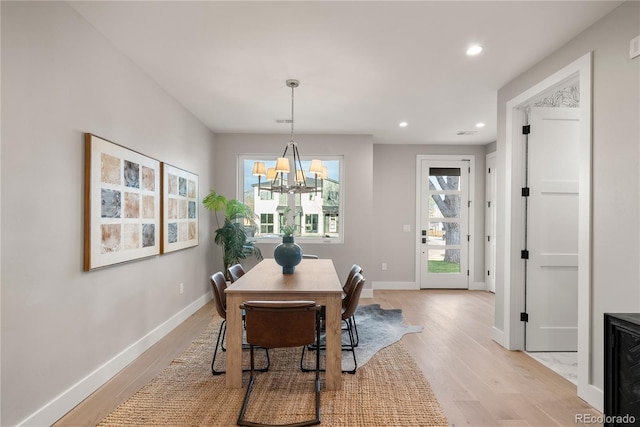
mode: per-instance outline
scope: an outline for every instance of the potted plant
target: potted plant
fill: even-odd
[[[295,233],[296,227],[295,225],[287,225],[285,221],[285,224],[280,227],[280,230],[283,235],[284,236],[288,236],[293,237],[294,233]]]
[[[229,280],[228,267],[238,263],[249,256],[253,255],[261,261],[262,255],[254,240],[250,239],[245,228],[245,221],[255,223],[255,214],[247,205],[236,199],[228,199],[212,190],[203,200],[204,207],[213,212],[215,217],[218,228],[215,232],[214,242],[222,247],[223,253],[223,261],[225,277]],[[218,213],[224,209],[224,222],[221,227]]]

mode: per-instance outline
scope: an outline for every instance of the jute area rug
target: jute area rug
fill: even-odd
[[[226,389],[224,375],[216,376],[211,375],[211,358],[221,318],[214,316],[207,329],[170,366],[101,421],[100,426],[234,426],[243,401],[249,374],[243,374],[244,389]],[[369,427],[410,426],[448,426],[447,422],[429,385],[419,368],[400,340],[377,352],[366,365],[358,369],[355,375],[343,374],[343,388],[338,391],[325,390],[323,381],[321,387],[321,422],[327,426],[365,426]],[[271,367],[268,373],[258,373],[246,415],[247,420],[276,424],[289,423],[314,418],[314,372],[304,373],[300,371],[300,349],[274,349],[270,351]]]

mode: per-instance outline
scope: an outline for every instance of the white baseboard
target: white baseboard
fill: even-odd
[[[420,288],[418,283],[414,282],[391,282],[377,281],[373,283],[373,289],[398,290],[419,290]],[[486,286],[484,282],[473,282],[469,284],[469,290],[486,290]]]
[[[487,290],[485,282],[471,282],[469,285],[469,290]]]
[[[590,384],[585,387],[584,393],[582,393],[582,387],[578,386],[578,396],[600,412],[604,412],[604,392],[599,388]]]
[[[208,302],[212,297],[211,293],[207,293],[199,298],[151,331],[110,360],[95,370],[18,424],[18,426],[36,426],[51,425],[91,394],[144,352]]]
[[[362,298],[373,298],[373,289],[363,289],[360,296]]]
[[[502,346],[505,347],[504,342],[504,331],[497,329],[494,325],[491,330],[491,338],[496,342]]]
[[[419,285],[415,282],[389,282],[377,281],[372,284],[373,289],[397,290],[419,290]]]

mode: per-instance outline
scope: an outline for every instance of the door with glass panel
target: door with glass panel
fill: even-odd
[[[436,160],[426,159],[421,161],[420,204],[421,227],[419,231],[421,288],[468,288],[468,257],[469,239],[468,228],[469,206],[469,172],[470,162],[466,160]]]

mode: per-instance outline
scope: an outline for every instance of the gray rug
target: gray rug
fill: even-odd
[[[401,309],[382,309],[379,304],[357,306],[355,317],[359,338],[359,344],[355,350],[358,368],[365,364],[380,350],[400,340],[404,334],[422,332],[423,326],[406,325]],[[350,351],[342,351],[342,370],[353,370],[353,357]],[[314,366],[313,352],[306,352],[304,366],[310,368]],[[342,340],[345,345],[349,343],[348,332],[342,331]]]

